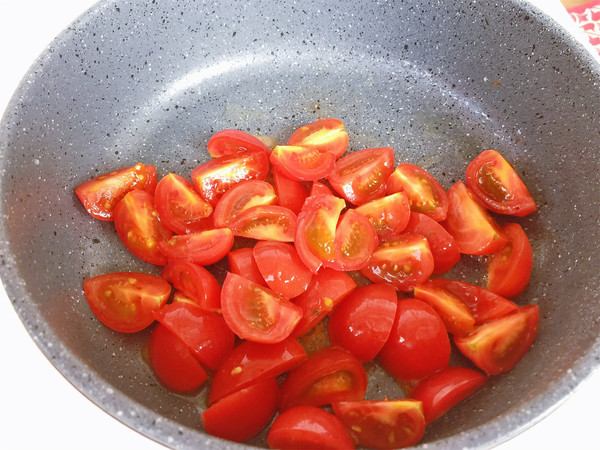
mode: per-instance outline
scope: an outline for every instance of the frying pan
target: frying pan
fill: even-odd
[[[198,432],[198,401],[169,395],[156,383],[138,355],[148,334],[125,336],[113,333],[94,320],[81,294],[81,279],[113,270],[137,270],[157,273],[155,268],[133,259],[122,247],[109,224],[96,222],[85,214],[72,193],[74,186],[98,173],[142,160],[156,163],[163,174],[172,171],[185,174],[206,158],[203,147],[213,131],[231,126],[284,139],[296,127],[319,116],[338,116],[348,125],[353,149],[379,145],[393,145],[397,160],[418,163],[432,172],[447,187],[462,175],[467,161],[484,148],[499,148],[525,178],[541,208],[534,216],[519,220],[532,239],[536,261],[531,285],[518,301],[539,304],[543,314],[536,343],[525,359],[509,374],[493,378],[483,391],[457,408],[431,427],[424,440],[431,447],[492,446],[524,428],[558,402],[596,366],[599,356],[598,226],[600,121],[599,69],[588,55],[524,2],[508,2],[500,6],[465,2],[419,2],[345,3],[330,11],[324,2],[280,2],[219,3],[173,2],[105,2],[70,27],[36,63],[9,106],[0,129],[2,158],[0,196],[2,279],[19,315],[46,355],[87,396],[115,416],[122,410],[135,412],[119,419],[164,444],[175,435],[177,447],[216,446],[233,447]],[[480,278],[477,260],[452,275],[471,281]]]

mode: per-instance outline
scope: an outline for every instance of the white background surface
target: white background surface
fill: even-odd
[[[125,448],[132,450],[145,449],[159,449],[163,447],[134,432],[102,411],[90,402],[66,381],[43,356],[24,329],[4,291],[0,286],[0,443],[0,449],[92,449]],[[11,96],[23,76],[35,59],[57,34],[95,2],[91,0],[0,0],[0,114],[4,111]],[[503,450],[530,449],[600,449],[600,371],[596,371],[593,377],[582,384],[570,398],[546,419],[497,449]],[[534,0],[551,13],[562,12],[557,0]]]

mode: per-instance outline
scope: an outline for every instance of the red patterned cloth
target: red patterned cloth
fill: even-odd
[[[587,35],[592,46],[594,46],[600,56],[600,0],[593,0],[585,4],[570,8],[567,10],[575,22]]]

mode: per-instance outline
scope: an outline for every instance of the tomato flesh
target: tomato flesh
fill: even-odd
[[[228,264],[230,272],[243,276],[253,282],[263,286],[268,287],[255,261],[253,253],[253,248],[241,248],[229,252],[228,257]]]
[[[159,242],[158,246],[160,251],[166,256],[169,261],[176,260],[189,261],[201,265],[209,265],[214,263],[225,257],[233,245],[234,241],[234,237],[232,231],[227,228],[216,228],[199,232],[182,235],[178,235],[172,236],[167,242]]]
[[[300,211],[305,200],[308,195],[307,189],[305,187],[300,181],[294,180],[286,176],[276,169],[272,168],[273,181],[277,197],[278,204],[291,210],[297,215]]]
[[[232,221],[228,225],[234,235],[249,238],[260,240],[270,240],[284,242],[293,242],[297,221],[297,216],[289,209],[281,206],[273,205],[259,205],[244,210]]]
[[[269,205],[276,202],[277,196],[273,187],[271,184],[260,180],[248,180],[237,184],[224,193],[220,200],[216,204],[214,212],[214,223],[215,227],[225,227],[243,211],[254,206],[265,205]]]
[[[207,270],[201,266],[190,262],[180,261],[170,261],[163,269],[161,273],[161,277],[171,283],[176,290],[180,291],[188,297],[199,306],[210,311],[220,312],[220,304],[221,288],[215,277]]]
[[[365,216],[354,210],[350,209],[344,213],[340,220],[336,229],[334,241],[334,255],[333,260],[324,262],[326,266],[342,271],[350,271],[362,269],[366,265],[378,246],[378,239],[376,231],[372,224]]]
[[[287,145],[298,146],[308,146],[316,148],[318,151],[332,153],[337,159],[346,151],[349,142],[349,138],[342,121],[332,118],[321,119],[298,128],[289,138]]]
[[[311,181],[326,177],[330,173],[334,166],[335,160],[335,155],[325,152],[324,154],[314,147],[298,146],[276,146],[273,150],[270,157],[271,164],[279,171],[286,176],[293,180],[306,181]]]
[[[232,129],[224,129],[214,134],[209,140],[207,144],[207,148],[210,156],[214,158],[235,154],[241,151],[262,151],[270,154],[270,149],[259,139],[255,136],[244,131]]]
[[[385,242],[393,240],[399,236],[405,229],[409,221],[411,214],[410,205],[407,197],[403,192],[399,192],[377,199],[373,200],[358,207],[355,210],[367,217],[374,227],[377,233],[380,242]]]

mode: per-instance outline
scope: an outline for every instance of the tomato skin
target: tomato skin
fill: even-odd
[[[411,214],[410,206],[407,195],[401,191],[366,203],[356,208],[356,211],[366,216],[373,225],[377,233],[380,242],[392,241],[400,235],[405,229],[409,221]]]
[[[122,168],[109,173],[103,174],[82,183],[75,188],[75,193],[88,213],[97,219],[105,221],[112,221],[114,218],[114,209],[120,200],[130,191],[136,189],[143,190],[153,195],[157,184],[156,167],[139,163],[133,166]]]
[[[333,196],[334,195],[331,191],[326,185],[321,182],[317,181],[314,181],[311,186],[311,191],[310,189],[309,197],[314,197],[318,195],[329,195]]]
[[[206,372],[187,347],[179,338],[166,327],[159,323],[154,328],[148,342],[148,352],[150,365],[158,381],[170,391],[180,394],[195,394],[209,378]]]
[[[233,129],[225,129],[217,132],[210,138],[207,144],[207,148],[210,156],[214,158],[235,154],[241,151],[262,151],[270,154],[270,149],[262,141],[255,136],[244,131]]]
[[[246,209],[239,214],[233,221],[229,222],[228,227],[232,230],[234,235],[249,238],[260,240],[270,240],[284,242],[293,242],[297,221],[297,216],[289,209],[281,206],[273,205],[259,205]]]
[[[201,265],[209,265],[214,263],[225,257],[233,245],[234,241],[234,237],[232,231],[227,228],[217,228],[204,231],[182,235],[174,235],[167,241],[158,243],[159,250],[166,256],[169,261],[177,260],[180,261],[187,261]]]
[[[272,204],[276,202],[277,196],[272,185],[265,181],[257,180],[247,180],[233,186],[223,194],[220,200],[216,204],[214,212],[214,223],[217,228],[225,227],[240,214],[244,210],[254,206]]]
[[[292,180],[305,181],[313,181],[325,177],[332,171],[335,161],[335,156],[331,153],[326,152],[322,153],[317,149],[313,147],[284,145],[286,146],[276,146],[273,150],[270,157],[270,163],[280,172]]]
[[[253,282],[266,287],[268,286],[259,269],[254,258],[253,252],[253,248],[241,248],[229,252],[228,259],[229,271],[238,275],[243,276]]]
[[[277,449],[293,449],[300,450],[321,448],[326,449],[337,449],[341,450],[354,449],[354,444],[342,422],[334,415],[318,407],[302,405],[293,407],[280,414],[274,421],[267,436],[267,442],[270,448]]]
[[[426,424],[429,424],[444,414],[461,401],[471,396],[483,386],[487,382],[487,377],[479,371],[463,367],[447,367],[419,381],[410,394],[411,397],[422,402],[424,415]]]
[[[202,308],[210,311],[221,312],[220,305],[221,288],[215,277],[207,270],[201,266],[190,262],[180,261],[170,261],[163,269],[161,273],[161,277],[173,285],[176,290],[180,291],[187,296]]]
[[[84,280],[83,285],[84,293],[91,310],[103,324],[116,331],[127,333],[137,332],[149,326],[154,320],[154,312],[160,309],[167,301],[171,292],[171,287],[164,279],[148,274],[132,272],[115,272],[97,276]]]
[[[334,170],[327,178],[334,190],[345,199],[355,205],[360,205],[385,195],[386,183],[394,168],[394,153],[391,147],[365,149],[351,153],[339,159],[335,164]]]
[[[503,226],[502,230],[510,242],[497,252],[491,255],[488,265],[488,272],[487,285],[488,289],[497,294],[506,297],[516,297],[524,290],[529,283],[533,265],[533,254],[532,249],[526,234],[520,225],[515,223],[508,223]]]
[[[379,353],[379,358],[384,368],[397,380],[404,381],[420,379],[438,370],[445,368],[448,364],[451,350],[450,343],[446,329],[442,320],[433,308],[422,300],[408,298],[399,300],[393,327],[387,342]]]
[[[485,323],[477,327],[473,333],[467,336],[454,338],[454,342],[460,351],[476,365],[489,375],[495,375],[509,371],[520,361],[530,348],[537,332],[539,316],[539,307],[535,305],[520,306],[517,311]]]
[[[362,447],[384,449],[390,449],[408,447],[414,445],[422,438],[425,428],[425,421],[423,413],[423,407],[420,401],[411,399],[386,400],[369,400],[337,402],[332,404],[334,414],[342,421],[356,443]]]
[[[163,265],[167,264],[167,258],[160,252],[158,244],[171,238],[172,232],[161,223],[155,208],[152,195],[143,190],[135,189],[126,194],[115,208],[113,217],[116,231],[119,237],[127,249],[134,255],[147,262],[158,265]]]
[[[342,271],[350,271],[362,269],[367,263],[378,246],[378,238],[375,229],[370,221],[365,216],[352,209],[348,209],[342,216],[337,226],[334,241],[334,256],[333,260],[324,262],[325,266],[329,267]]]
[[[500,214],[507,214],[521,217],[534,212],[537,208],[535,201],[520,177],[514,169],[497,150],[484,150],[470,162],[466,169],[466,182],[467,186],[487,209]]]
[[[277,195],[278,204],[291,210],[297,215],[300,211],[308,193],[305,187],[301,182],[289,178],[276,169],[272,168],[273,181]]]
[[[277,406],[279,390],[277,379],[273,378],[268,378],[235,392],[212,405],[202,413],[202,420],[203,426],[207,433],[221,438],[237,442],[244,442],[255,436],[270,423],[277,410]]]
[[[321,152],[333,153],[336,159],[340,157],[347,149],[349,142],[349,138],[342,122],[339,119],[329,118],[318,120],[309,124],[301,126],[292,134],[287,142],[287,145],[302,146],[311,146],[317,149]]]
[[[332,343],[349,351],[360,361],[365,362],[372,360],[379,352],[388,339],[393,325],[397,304],[397,295],[394,288],[385,284],[372,284],[357,288],[344,299],[330,314],[328,326],[329,337]]]

